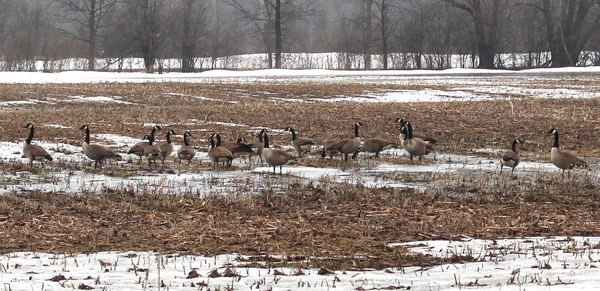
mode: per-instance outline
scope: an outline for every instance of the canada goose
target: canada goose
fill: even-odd
[[[213,163],[213,168],[215,168],[217,163],[221,162],[230,164],[234,157],[232,153],[226,148],[220,145],[220,136],[218,133],[214,133],[209,137],[210,147],[208,154],[209,157]]]
[[[404,139],[403,147],[410,155],[411,164],[413,161],[413,156],[419,156],[419,163],[423,162],[422,161],[422,156],[428,154],[434,150],[431,144],[419,138],[414,138],[413,133],[412,125],[410,122],[406,122],[403,128],[405,132]]]
[[[512,141],[512,146],[510,151],[506,151],[502,154],[500,167],[502,173],[502,171],[504,166],[511,167],[512,169],[511,173],[514,172],[515,167],[519,164],[520,159],[517,144],[522,144],[525,142],[524,141],[520,139],[516,139]]]
[[[137,143],[133,145],[127,153],[128,154],[133,154],[138,156],[139,157],[139,161],[140,165],[142,163],[142,159],[145,153],[145,149],[148,145],[147,139],[148,140],[149,139],[149,135],[145,135],[142,139],[142,141]],[[161,126],[156,125],[151,128],[150,133],[151,134],[157,130],[162,130]]]
[[[187,160],[189,165],[191,161],[194,157],[196,153],[194,148],[189,144],[189,138],[193,135],[188,131],[186,131],[183,136],[183,139],[184,145],[179,148],[178,153],[177,153],[180,160],[179,163],[181,163],[181,160]]]
[[[354,154],[353,158],[360,152],[375,153],[375,158],[379,158],[379,154],[381,151],[393,148],[398,148],[398,144],[393,142],[386,141],[381,139],[373,138],[375,139],[368,139],[363,142],[360,146],[358,151]]]
[[[287,164],[297,158],[281,150],[271,149],[269,146],[269,141],[267,132],[266,130],[261,132],[264,143],[264,147],[262,151],[262,157],[269,165],[273,167],[273,173],[276,173],[276,167],[279,166],[280,168],[280,174],[282,174],[282,165]]]
[[[263,164],[262,151],[264,147],[263,133],[267,130],[263,128],[256,136],[258,139],[258,141],[252,142],[250,145],[259,157],[259,158],[261,165]]]
[[[359,133],[359,127],[362,127],[364,125],[360,122],[356,122],[354,126],[354,139],[345,139],[337,141],[327,142],[323,148],[322,157],[325,157],[328,152],[331,158],[334,154],[340,153],[344,155],[344,160],[348,161],[349,154],[354,154],[359,148],[361,144]]]
[[[420,135],[418,134],[414,134],[412,137],[421,139],[430,144],[433,145],[437,144],[438,141],[432,137]],[[402,131],[402,129],[408,121],[409,120],[407,120],[403,118],[397,118],[395,123],[399,123],[401,128],[401,130],[399,138],[401,141],[405,140],[404,136],[405,132]]]
[[[144,156],[145,148],[146,147],[147,147],[149,142],[145,141],[149,139],[149,135],[145,135],[142,139],[142,141],[135,144],[131,147],[127,153],[128,154],[133,154],[139,157],[139,162],[141,165],[142,161],[142,157]]]
[[[23,147],[23,153],[22,157],[29,159],[30,168],[33,168],[33,160],[39,160],[43,169],[44,164],[43,161],[45,159],[49,161],[53,160],[52,156],[42,147],[38,145],[32,144],[31,143],[33,139],[34,133],[34,127],[30,122],[23,128],[28,128],[29,132],[28,136]]]
[[[296,132],[294,128],[290,127],[286,127],[285,131],[289,131],[291,134],[291,144],[296,150],[298,152],[298,156],[301,157],[304,151],[305,152],[310,152],[311,147],[315,144],[314,143],[311,139],[303,137],[298,137]]]
[[[245,143],[245,139],[243,137],[239,137],[236,141],[237,142],[231,142],[223,143],[222,144],[220,135],[217,132],[214,136],[216,139],[217,146],[222,146],[229,150],[234,156],[234,158],[237,158],[241,156],[246,154],[250,155],[255,153],[251,146]]]
[[[102,168],[102,163],[104,160],[111,159],[121,160],[121,156],[113,151],[113,150],[107,147],[96,144],[90,144],[90,130],[88,125],[82,125],[79,130],[85,131],[85,135],[84,142],[82,145],[83,153],[90,159],[94,161],[94,168]]]
[[[164,165],[165,158],[169,157],[172,153],[174,149],[174,148],[171,142],[171,135],[176,135],[176,134],[173,130],[169,130],[166,135],[166,141],[158,142],[157,145],[159,148],[161,152],[162,162],[163,167]]]
[[[569,170],[575,167],[582,167],[587,168],[588,166],[586,162],[577,157],[573,154],[571,152],[565,151],[560,150],[559,145],[559,136],[558,132],[554,127],[547,133],[552,133],[554,137],[554,142],[553,146],[551,150],[551,162],[557,167],[562,170],[562,175],[564,178],[564,171],[568,169]]]
[[[157,159],[162,157],[162,153],[159,146],[153,142],[155,142],[155,132],[156,131],[152,130],[149,136],[147,135],[148,144],[144,149],[144,156],[146,156],[148,160],[148,165],[151,166],[151,162],[152,163],[156,164],[156,159]]]

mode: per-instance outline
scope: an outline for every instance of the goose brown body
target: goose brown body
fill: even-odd
[[[360,122],[356,122],[354,126],[354,139],[344,139],[337,141],[331,141],[324,144],[322,156],[324,157],[328,152],[331,158],[335,154],[340,154],[344,155],[344,160],[347,161],[350,154],[353,154],[359,150],[361,143],[359,132],[359,127],[362,127],[364,125]]]
[[[413,156],[418,156],[420,164],[422,161],[422,156],[428,154],[433,151],[433,146],[429,143],[421,139],[414,137],[412,131],[412,125],[410,122],[406,122],[401,131],[405,131],[404,139],[402,144],[404,149],[409,153],[411,162],[413,161]]]
[[[388,141],[381,139],[375,138],[373,139],[368,139],[363,142],[360,146],[358,152],[374,153],[375,154],[375,158],[379,158],[379,153],[384,150],[394,148],[398,148],[398,144],[393,142]]]
[[[564,177],[564,171],[573,169],[575,167],[582,167],[586,168],[588,167],[587,163],[570,152],[561,150],[559,144],[559,134],[557,130],[553,128],[548,132],[553,134],[554,138],[554,142],[553,146],[551,150],[551,154],[550,158],[552,163],[557,167],[562,170],[562,174]]]
[[[413,133],[413,138],[420,139],[426,142],[432,146],[437,144],[438,141],[434,138],[429,136],[422,135]],[[399,138],[401,141],[401,146],[403,146],[405,138],[405,131],[402,130],[408,121],[409,120],[407,120],[403,118],[398,118],[397,117],[396,122],[400,124],[401,129],[400,133]]]
[[[240,157],[244,155],[250,155],[255,154],[255,152],[252,147],[251,145],[245,143],[243,138],[238,138],[236,142],[230,142],[220,144],[227,149],[233,154],[235,158]],[[219,137],[215,137],[220,140],[220,135]],[[221,141],[217,140],[217,144]]]
[[[264,147],[262,151],[262,156],[264,161],[268,164],[273,167],[273,173],[277,172],[276,171],[276,167],[279,166],[280,168],[280,174],[282,174],[282,166],[287,164],[296,159],[297,158],[281,150],[272,149],[270,148],[268,135],[266,131],[262,132],[262,136],[264,143]]]
[[[102,164],[104,160],[113,159],[120,160],[121,156],[113,151],[113,150],[107,147],[96,144],[90,144],[90,131],[88,125],[84,125],[79,128],[85,132],[85,136],[84,141],[82,145],[83,152],[85,156],[94,161],[94,168],[102,168]]]
[[[208,152],[209,157],[213,163],[213,167],[216,167],[216,163],[223,162],[230,163],[234,157],[232,153],[225,147],[221,146],[220,141],[220,134],[216,133],[210,136],[209,140],[211,147]]]
[[[174,149],[173,145],[171,141],[171,136],[176,134],[173,130],[169,130],[166,135],[166,141],[162,141],[157,143],[158,148],[159,147],[161,154],[161,158],[163,166],[164,165],[165,159],[171,155],[173,153]]]
[[[152,163],[156,164],[156,159],[158,159],[162,157],[162,153],[160,148],[157,144],[153,143],[155,142],[155,132],[153,129],[148,137],[147,135],[148,140],[148,144],[144,149],[144,156],[147,156],[149,167]]]
[[[182,160],[187,160],[189,165],[191,161],[194,157],[196,153],[195,149],[191,146],[189,142],[189,138],[191,137],[191,133],[187,130],[184,134],[184,145],[180,147],[177,153],[181,163]]]
[[[149,140],[151,135],[157,130],[163,129],[159,126],[157,125],[152,127],[149,133],[149,135],[145,135],[142,139],[142,141],[135,144],[131,147],[127,153],[128,154],[133,154],[139,157],[139,163],[141,164],[146,152],[146,148],[149,146],[149,142],[146,140]]]
[[[512,141],[512,146],[510,151],[506,151],[502,154],[501,159],[501,173],[502,171],[504,166],[512,168],[512,172],[514,172],[515,167],[519,164],[520,160],[517,144],[521,144],[524,142],[520,139],[516,139]]]
[[[28,159],[30,167],[32,169],[34,160],[39,160],[42,167],[44,166],[43,161],[44,160],[52,161],[53,159],[51,155],[42,147],[38,145],[32,144],[31,143],[33,139],[34,133],[34,129],[33,124],[29,123],[23,128],[29,128],[29,134],[24,145],[22,149],[23,153],[23,157]]]
[[[285,131],[290,131],[291,135],[291,144],[297,152],[298,156],[302,156],[303,153],[310,152],[311,149],[314,144],[313,140],[309,138],[303,137],[298,136],[297,133],[294,128],[290,127],[286,127]]]

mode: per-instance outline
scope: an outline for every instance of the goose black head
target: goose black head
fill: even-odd
[[[33,127],[33,124],[29,123],[28,123],[22,128],[29,128],[29,129]]]
[[[549,131],[548,132],[548,133],[555,134],[557,134],[558,133],[556,129],[554,128],[553,128]]]
[[[83,125],[78,129],[81,130],[85,130],[89,129],[89,127],[86,123],[85,125]]]
[[[360,127],[364,126],[362,122],[356,122],[356,124],[355,125],[359,127]]]
[[[403,118],[397,118],[395,121],[395,122],[401,124],[399,125],[404,126],[407,122],[407,120]]]
[[[259,137],[268,132],[266,128],[262,128],[264,129],[261,129],[259,133],[258,132],[257,137]]]

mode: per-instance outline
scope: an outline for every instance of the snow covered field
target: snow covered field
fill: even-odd
[[[499,159],[473,155],[437,154],[435,160],[426,160],[425,164],[396,164],[385,161],[390,158],[407,159],[408,153],[402,149],[392,149],[382,152],[383,160],[378,162],[367,159],[363,160],[358,168],[315,167],[290,165],[283,168],[284,178],[264,174],[272,173],[272,167],[248,164],[247,159],[236,159],[233,165],[242,169],[238,171],[205,171],[198,173],[188,173],[185,166],[181,168],[175,164],[165,172],[138,172],[128,168],[132,162],[137,165],[138,156],[123,154],[124,159],[112,166],[115,170],[129,172],[121,177],[83,171],[78,167],[88,165],[89,161],[83,154],[80,147],[68,144],[39,142],[55,157],[54,164],[71,170],[54,172],[50,169],[33,174],[27,171],[2,174],[3,184],[0,188],[0,193],[5,193],[36,190],[71,193],[97,193],[109,189],[113,190],[127,188],[138,190],[160,189],[161,193],[167,195],[179,195],[190,194],[203,196],[236,192],[257,193],[267,188],[277,191],[278,188],[285,189],[283,185],[291,183],[317,183],[325,181],[364,186],[371,188],[389,187],[394,188],[413,188],[420,189],[428,185],[421,183],[413,183],[402,181],[406,177],[392,175],[396,173],[419,173],[428,175],[435,174],[485,172],[490,173],[499,172]],[[11,142],[0,142],[0,159],[9,163],[29,163],[21,155],[22,144]],[[539,162],[523,161],[515,175],[557,173],[556,168],[548,162]],[[103,134],[93,136],[116,149],[122,148],[126,149],[139,141],[132,137]],[[206,152],[199,151],[195,160],[206,165],[210,163]],[[502,149],[481,149],[473,152],[498,152]],[[282,148],[291,152],[289,145]],[[600,177],[600,173],[595,173],[591,176]],[[254,156],[254,163],[258,163],[258,158]],[[175,145],[175,153],[179,146]]]
[[[158,290],[159,283],[162,290],[265,290],[466,290],[597,290],[600,273],[600,237],[546,237],[503,239],[494,241],[488,240],[466,239],[459,241],[416,241],[408,243],[389,244],[391,248],[401,246],[406,247],[412,252],[436,257],[455,258],[457,263],[429,267],[410,267],[373,270],[338,271],[282,267],[269,268],[267,262],[257,260],[256,264],[265,266],[261,268],[247,265],[250,258],[241,254],[226,254],[212,257],[166,254],[138,251],[71,255],[23,252],[0,255],[0,284],[8,291],[81,289],[110,290]],[[462,260],[473,261],[466,263],[458,263]]]
[[[543,76],[545,74],[588,74],[600,72],[600,67],[567,67],[565,68],[552,68],[534,69],[514,71],[506,70],[462,69],[432,70],[372,70],[368,71],[360,70],[351,71],[314,69],[303,70],[273,69],[239,71],[219,70],[213,70],[197,73],[171,73],[159,74],[69,71],[54,73],[32,72],[0,72],[0,83],[34,84],[39,83],[82,83],[115,82],[142,83],[147,82],[187,82],[240,81],[253,82],[258,81],[281,80],[298,81],[313,80],[334,82],[346,79],[362,81],[377,80],[384,78],[393,81],[399,78],[449,79],[458,76],[470,76],[475,79],[486,78],[490,76],[531,75]]]
[[[440,194],[436,199],[462,200],[471,197],[484,200],[498,193],[494,188],[503,185],[499,201],[515,199],[561,209],[567,203],[553,196],[549,198],[530,195],[526,191],[543,188],[543,183],[561,184],[559,170],[547,160],[550,138],[537,130],[530,135],[540,139],[531,146],[544,149],[540,155],[527,151],[513,178],[509,172],[499,175],[499,154],[506,149],[510,136],[505,134],[501,142],[483,143],[458,154],[441,151],[427,157],[422,165],[409,163],[405,150],[392,149],[384,151],[380,160],[369,159],[360,154],[359,161],[350,163],[322,161],[314,149],[312,163],[301,160],[295,165],[284,166],[282,176],[270,174],[272,167],[248,163],[246,159],[234,161],[233,169],[210,169],[204,138],[210,129],[229,130],[251,136],[267,122],[232,118],[209,118],[191,111],[179,124],[199,134],[194,141],[200,145],[193,168],[189,169],[170,162],[164,171],[137,166],[138,157],[122,154],[140,138],[132,136],[158,123],[167,127],[176,124],[167,118],[149,118],[126,124],[137,130],[114,132],[108,118],[104,122],[103,134],[92,134],[93,141],[113,147],[123,155],[123,161],[113,162],[104,170],[92,170],[90,163],[81,152],[80,135],[73,136],[75,120],[68,116],[38,122],[35,142],[49,149],[55,160],[43,169],[27,170],[21,152],[25,131],[12,125],[8,132],[19,131],[13,138],[0,140],[0,195],[40,191],[73,194],[92,194],[121,189],[174,196],[209,197],[241,193],[255,195],[269,191],[275,195],[291,191],[289,185],[313,186],[339,184],[371,190],[388,189],[402,193],[400,189],[414,190],[415,195]],[[255,290],[453,290],[465,289],[498,290],[595,290],[599,284],[600,237],[533,237],[500,239],[496,241],[470,239],[405,242],[400,234],[388,248],[405,248],[412,252],[446,259],[457,258],[456,263],[427,267],[400,267],[381,270],[335,270],[329,275],[326,270],[284,267],[269,268],[265,261],[248,267],[248,254],[223,254],[213,257],[153,253],[142,250],[85,254],[11,253],[0,255],[0,290],[53,290],[93,288],[97,290],[156,290],[160,284],[163,290]],[[291,107],[303,104],[326,108],[338,103],[364,108],[423,102],[473,101],[504,100],[507,108],[516,99],[595,99],[600,98],[599,67],[518,71],[487,71],[463,69],[440,71],[348,71],[302,70],[214,71],[195,74],[162,74],[78,72],[50,73],[0,73],[0,84],[21,84],[138,83],[178,82],[204,84],[297,84],[308,83],[344,85],[353,84],[376,85],[374,89],[354,95],[334,94],[319,96],[289,95],[235,88],[240,95],[232,94],[231,100],[175,87],[166,88],[152,97],[156,100],[193,99],[203,106],[243,107],[257,98],[269,106],[283,104]],[[69,91],[68,95],[46,96],[17,99],[7,95],[0,103],[0,108],[8,117],[24,110],[39,112],[49,107],[94,105],[118,109],[117,114],[126,114],[129,107],[143,107],[143,99],[125,93],[92,95]],[[583,156],[592,166],[592,172],[578,172],[562,182],[592,186],[599,185],[598,161],[593,155]],[[270,124],[279,148],[290,151],[289,134]],[[577,143],[576,149],[581,149],[579,131],[571,129],[564,141]],[[524,101],[513,108],[518,121],[531,104]],[[403,88],[378,90],[377,84],[399,86]],[[560,119],[574,122],[571,116],[554,113]],[[373,135],[374,127],[370,127],[363,136]],[[485,138],[486,127],[476,133]],[[593,218],[585,217],[581,220],[594,224]],[[594,135],[582,130],[584,139]],[[4,232],[0,221],[0,236],[9,234]],[[174,116],[171,110],[164,110],[167,116]],[[152,110],[162,107],[154,102]],[[418,103],[423,106],[446,105]],[[462,113],[454,107],[451,114]],[[0,219],[5,219],[4,214],[0,208]],[[523,183],[533,183],[530,189]]]

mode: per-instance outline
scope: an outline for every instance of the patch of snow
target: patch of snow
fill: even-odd
[[[72,128],[70,126],[66,126],[58,124],[48,124],[44,125],[45,127],[52,128],[64,129],[68,129]]]
[[[245,70],[241,71],[217,70],[206,71],[199,73],[177,73],[157,74],[135,73],[97,72],[73,71],[68,71],[57,73],[27,72],[0,72],[0,83],[19,83],[23,84],[44,83],[87,83],[110,82],[140,83],[149,82],[197,82],[230,81],[253,81],[268,79],[283,79],[303,80],[308,79],[325,81],[327,77],[335,81],[346,78],[415,77],[421,78],[426,77],[433,77],[439,79],[447,77],[479,75],[481,76],[535,74],[596,73],[600,72],[600,67],[574,67],[556,69],[552,68],[523,70],[519,71],[499,70],[469,69],[425,70],[374,70],[370,71],[358,70],[347,71],[341,70],[312,69],[302,70],[280,69]]]
[[[114,96],[110,97],[106,96],[71,96],[65,101],[68,102],[81,102],[108,103],[113,103],[130,105],[135,103],[133,103],[129,102],[121,100],[119,100],[123,98],[119,96]]]
[[[575,290],[579,291],[596,290],[600,282],[600,252],[598,248],[600,241],[599,237],[532,237],[491,240],[440,241],[419,241],[390,244],[389,247],[405,247],[411,252],[446,258],[457,256],[473,257],[477,262],[445,264],[439,266],[391,268],[385,270],[337,271],[328,275],[318,275],[318,269],[302,269],[302,274],[296,274],[299,270],[286,267],[275,269],[287,276],[276,275],[272,269],[243,266],[248,257],[241,254],[224,254],[212,257],[172,254],[160,254],[142,251],[118,252],[103,252],[77,255],[22,252],[2,254],[3,270],[0,274],[0,284],[9,290],[43,290],[76,289],[81,284],[104,290],[155,290],[160,280],[170,290],[177,291],[202,289],[201,283],[211,290],[226,287],[236,290],[266,289],[281,290],[391,290],[456,290],[465,289],[488,290],[530,290],[535,291],[558,290]],[[215,271],[223,274],[228,266],[237,276],[209,278],[208,273]],[[65,277],[58,282],[48,280],[61,274]],[[193,269],[199,276],[194,278],[187,278]],[[159,278],[158,265],[159,261],[161,265]],[[278,257],[275,253],[269,257]]]
[[[207,121],[203,123],[207,124],[218,125],[230,127],[248,127],[248,125],[235,123],[229,122],[211,121]]]
[[[200,100],[207,101],[212,101],[226,103],[233,104],[237,104],[240,102],[235,101],[231,101],[218,99],[206,97],[192,95],[188,94],[178,93],[167,93],[164,95],[173,96],[177,96],[188,97]]]
[[[106,141],[115,146],[118,147],[130,146],[138,142],[142,141],[142,138],[136,138],[128,136],[125,136],[113,134],[93,134],[91,139],[98,139]]]
[[[310,101],[329,102],[345,102],[368,103],[380,103],[399,102],[403,103],[416,102],[438,102],[461,101],[473,101],[492,100],[495,98],[475,94],[465,91],[446,91],[425,89],[423,90],[408,90],[396,91],[378,94],[370,94],[365,96],[355,97],[314,98],[309,99]]]
[[[47,101],[43,100],[31,99],[28,99],[24,100],[20,100],[4,101],[0,101],[0,108],[7,108],[5,109],[17,108],[20,106],[28,105],[45,104],[55,104],[52,102]]]
[[[478,262],[443,265],[423,270],[406,271],[400,277],[426,278],[430,282],[427,286],[433,286],[437,289],[460,289],[459,283],[464,288],[475,288],[479,290],[595,290],[600,283],[600,271],[599,267],[600,257],[600,237],[533,237],[529,238],[488,240],[468,239],[461,241],[424,241],[390,244],[390,247],[402,246],[407,248],[414,253],[420,253],[437,257],[448,258],[459,256],[472,257]]]

